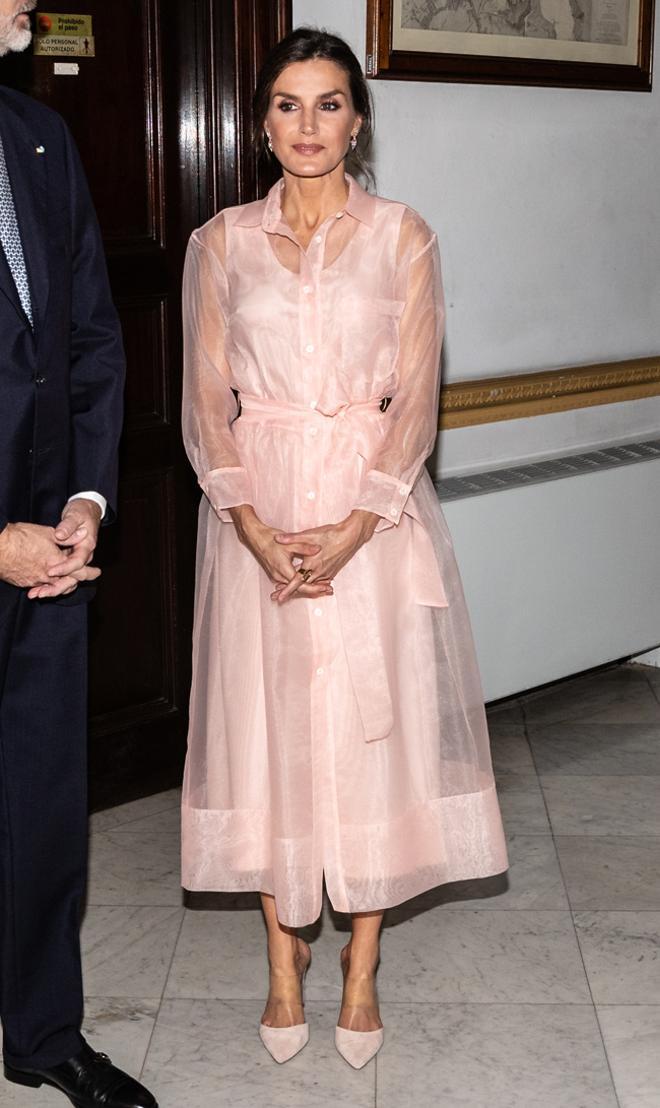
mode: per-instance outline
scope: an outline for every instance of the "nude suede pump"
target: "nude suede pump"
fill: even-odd
[[[270,1027],[261,1023],[259,1027],[259,1033],[262,1042],[275,1061],[282,1064],[288,1061],[301,1051],[307,1044],[309,1040],[309,1027],[308,1023],[281,1028]]]
[[[308,1022],[285,1027],[273,1027],[260,1023],[259,1028],[259,1033],[262,1043],[276,1062],[282,1064],[290,1060],[306,1046],[309,1040],[309,1027]],[[300,978],[301,992],[303,991],[305,978],[309,967],[309,962],[302,973],[295,976]],[[304,1005],[304,995],[302,999]]]
[[[335,1042],[336,1048],[340,1055],[355,1069],[362,1069],[378,1052],[384,1043],[384,1029],[379,1029],[367,1032],[356,1032],[337,1026],[335,1030]]]

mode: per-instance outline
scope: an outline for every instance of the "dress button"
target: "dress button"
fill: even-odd
[[[398,512],[396,508],[392,508],[391,510],[390,508],[390,515],[394,517],[398,516]]]
[[[337,219],[341,219],[344,215],[345,214],[343,210],[336,213],[336,217]]]
[[[42,376],[40,376],[35,379],[35,383],[39,386],[40,386],[46,383],[46,378]]]
[[[315,616],[320,616],[324,613],[322,613],[322,609],[318,607],[314,609],[314,612]]]
[[[407,490],[404,485],[398,488],[399,495],[404,496],[408,495],[407,494]]]
[[[315,236],[314,241],[319,244],[322,242],[322,235],[319,234]]]
[[[312,291],[312,287],[309,285],[305,285],[302,290],[304,294],[305,294],[309,295]]]
[[[316,670],[316,674],[321,677],[324,673],[324,669],[323,667],[319,667]]]
[[[308,491],[306,495],[307,495],[307,499],[312,500],[316,499],[316,493],[313,491]]]
[[[313,426],[309,428],[309,434],[312,436],[316,436],[318,432],[318,428],[314,426]]]
[[[314,345],[310,343],[306,345],[305,350],[306,353],[310,354],[314,352]]]
[[[309,407],[312,409],[316,409],[317,405],[317,402],[314,400],[309,402]]]

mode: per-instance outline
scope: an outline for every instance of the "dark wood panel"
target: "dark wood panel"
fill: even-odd
[[[176,623],[175,603],[176,551],[171,539],[170,527],[175,517],[175,503],[172,471],[157,471],[124,481],[119,507],[122,525],[107,530],[100,559],[104,569],[105,579],[92,611],[92,649],[90,673],[90,690],[93,709],[92,728],[96,736],[123,729],[130,717],[136,719],[160,715],[176,706],[175,681],[176,650],[173,636]],[[106,647],[108,643],[116,644],[111,666],[107,664]]]
[[[168,304],[166,296],[156,296],[149,298],[137,298],[117,303],[122,325],[127,362],[126,407],[126,418],[125,425],[127,433],[162,427],[170,423],[169,383],[166,368],[169,364],[168,349]]]

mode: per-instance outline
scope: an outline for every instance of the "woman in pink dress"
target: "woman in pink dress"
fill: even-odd
[[[324,880],[333,908],[352,915],[352,938],[341,954],[344,988],[336,1035],[337,1049],[355,1067],[365,1064],[384,1041],[375,988],[383,910],[439,884],[492,875],[507,869],[507,859],[491,763],[481,688],[461,585],[443,516],[425,462],[436,438],[443,306],[436,235],[407,205],[372,196],[345,172],[345,161],[370,139],[370,97],[357,59],[342,39],[305,27],[283,39],[265,63],[255,95],[255,132],[282,166],[282,178],[262,200],[223,211],[191,236],[184,282],[185,355],[184,437],[201,486],[190,732],[183,798],[183,884],[190,890],[259,890],[268,931],[270,990],[259,1033],[274,1058],[284,1062],[307,1043],[301,987],[311,951],[295,930],[319,918]]]

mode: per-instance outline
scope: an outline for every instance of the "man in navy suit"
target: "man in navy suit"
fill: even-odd
[[[91,583],[100,573],[91,564],[101,520],[111,520],[116,492],[117,449],[121,425],[124,363],[120,331],[110,295],[100,235],[81,165],[69,132],[60,117],[41,104],[0,87],[0,1010],[6,1079],[32,1088],[47,1084],[64,1093],[77,1108],[157,1108],[152,1094],[90,1047],[81,1036],[82,1004],[79,922],[85,886],[87,831],[86,790],[86,615]],[[0,0],[0,55],[27,47],[31,37],[29,15],[36,0]]]

